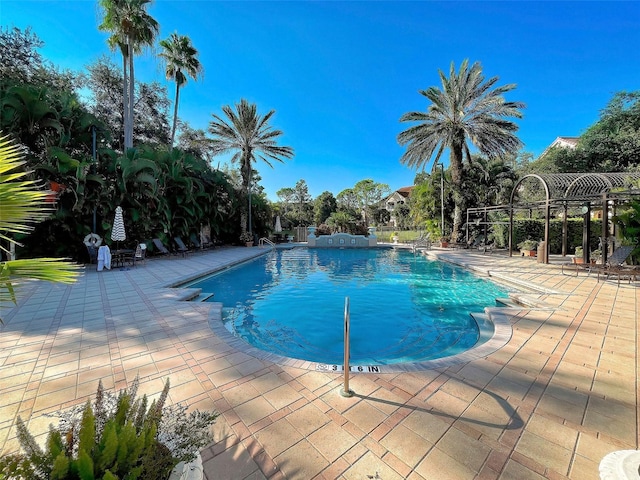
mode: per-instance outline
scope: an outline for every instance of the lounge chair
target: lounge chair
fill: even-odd
[[[596,265],[595,266],[595,262],[589,263],[582,263],[582,257],[576,258],[578,257],[572,257],[572,263],[565,263],[561,264],[562,273],[564,274],[564,269],[566,265],[567,268],[571,267],[575,269],[576,277],[580,270],[585,270],[589,275]]]
[[[209,235],[204,234],[202,237],[202,244],[204,247],[205,248],[214,248],[216,244],[211,238]]]
[[[189,238],[191,243],[196,250],[205,249],[209,248],[213,246],[208,236],[204,235],[201,236],[201,242],[198,238],[198,234],[192,233]]]
[[[186,246],[181,238],[181,237],[178,236],[173,238],[177,248],[176,251],[181,254],[182,254],[183,257],[186,257],[186,254],[191,252],[191,250],[187,247]]]
[[[196,250],[201,250],[203,247],[199,240],[198,239],[196,234],[195,233],[191,233],[189,239],[191,243]]]
[[[488,243],[483,235],[476,238],[470,245],[470,249],[476,249],[484,254],[488,253],[491,254],[495,248],[495,243]]]
[[[608,259],[604,265],[598,265],[592,266],[593,270],[597,271],[598,275],[597,279],[598,281],[601,273],[608,278],[611,276],[617,276],[619,285],[621,277],[629,277],[629,284],[632,278],[635,282],[637,276],[640,272],[637,266],[628,266],[624,263],[636,247],[632,245],[624,245],[617,248]]]
[[[162,255],[170,255],[170,252],[162,242],[159,238],[154,238],[152,241],[154,245],[157,250],[157,254]]]

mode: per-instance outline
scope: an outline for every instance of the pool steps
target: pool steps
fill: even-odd
[[[471,312],[470,315],[476,322],[478,326],[479,330],[479,338],[476,346],[483,343],[492,338],[495,331],[495,327],[490,315],[491,314],[480,312]]]
[[[192,300],[194,301],[199,302],[205,302],[214,297],[214,293],[202,293]]]
[[[544,310],[547,309],[555,309],[555,307],[552,307],[547,304],[529,296],[521,294],[517,294],[513,293],[515,294],[510,294],[509,298],[496,298],[496,303],[505,307],[511,308]]]
[[[495,299],[496,303],[500,306],[504,306],[514,308],[521,307],[522,305],[515,301],[511,298],[497,298]]]

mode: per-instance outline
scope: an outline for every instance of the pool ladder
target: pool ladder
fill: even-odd
[[[271,246],[271,248],[275,249],[275,243],[265,237],[263,237],[259,239],[259,247],[262,248],[266,244],[270,246]]]

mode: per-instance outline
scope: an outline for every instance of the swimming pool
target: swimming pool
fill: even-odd
[[[289,250],[277,250],[189,285],[215,295],[209,300],[223,303],[223,321],[226,329],[255,347],[282,356],[326,364],[343,364],[344,298],[350,297],[351,365],[387,365],[403,362],[417,362],[440,358],[466,351],[475,345],[479,337],[478,325],[469,313],[483,311],[485,306],[495,306],[495,298],[507,295],[506,289],[453,265],[430,260],[422,255],[395,249],[317,249],[296,248]]]

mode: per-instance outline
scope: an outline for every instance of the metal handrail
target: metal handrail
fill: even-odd
[[[263,247],[265,244],[265,243],[269,245],[274,249],[275,249],[275,243],[267,238],[265,237],[263,237],[259,239],[259,247]]]
[[[349,380],[350,366],[349,362],[350,358],[350,306],[349,297],[345,297],[344,320],[344,380],[343,387],[339,393],[344,397],[350,397],[354,395],[354,393],[349,387]]]

